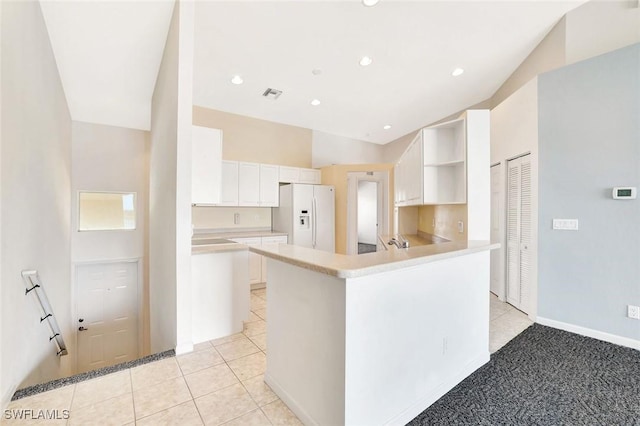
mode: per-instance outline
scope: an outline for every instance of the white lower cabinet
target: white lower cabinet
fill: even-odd
[[[247,271],[246,264],[249,253],[243,249],[235,251],[195,254],[191,256],[192,282],[192,339],[195,344],[241,332],[243,328],[243,321],[248,320],[250,307],[249,298],[250,287],[247,278]]]
[[[249,252],[248,260],[249,264],[248,273],[249,271],[249,284],[256,284],[262,282],[262,256],[251,252]],[[235,238],[231,240],[249,246],[260,246],[262,242],[260,237],[253,238]]]
[[[248,261],[249,263],[249,284],[257,284],[266,282],[267,278],[266,261],[263,256],[250,252]],[[285,234],[284,236],[264,237],[234,238],[230,239],[233,241],[250,246],[258,246],[272,244],[287,244],[288,238]]]

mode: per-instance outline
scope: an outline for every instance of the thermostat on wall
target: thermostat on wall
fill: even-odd
[[[636,199],[636,187],[617,187],[613,188],[612,194],[614,199]]]

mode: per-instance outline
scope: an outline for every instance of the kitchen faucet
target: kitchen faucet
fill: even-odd
[[[387,243],[390,245],[394,245],[398,248],[409,248],[409,241],[405,239],[400,235],[398,235],[399,240],[394,237]]]

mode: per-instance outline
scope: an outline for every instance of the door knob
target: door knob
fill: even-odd
[[[80,331],[85,331],[89,329],[82,326],[81,326],[77,329]]]

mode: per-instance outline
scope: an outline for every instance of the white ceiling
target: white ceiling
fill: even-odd
[[[336,1],[196,1],[194,85],[194,104],[377,143],[385,143],[491,96],[564,14],[586,0],[518,0],[416,1],[382,0],[376,7],[366,8],[358,0]],[[76,120],[149,130],[151,99],[173,8],[173,1],[79,1],[43,1],[42,6],[72,117]],[[282,96],[276,102],[260,96],[267,87],[283,90]],[[357,63],[362,55],[372,56],[373,63],[364,69]],[[231,85],[230,78],[237,73],[243,77],[244,85]],[[465,68],[465,73],[456,79],[450,75],[455,66]],[[314,97],[322,101],[321,105],[314,107],[309,103]],[[315,68],[323,70],[319,77],[312,74]],[[386,124],[392,124],[390,131],[381,129]]]
[[[56,1],[46,0],[41,2],[42,9],[70,111],[73,120],[148,130],[150,126],[151,99],[166,40],[174,4],[173,0],[133,1],[100,1],[90,0]]]

